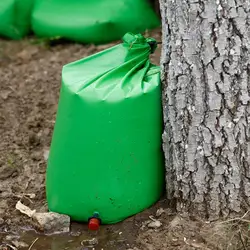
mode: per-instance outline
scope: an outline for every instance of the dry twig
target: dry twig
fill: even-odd
[[[239,217],[231,219],[218,223],[219,224],[223,224],[235,221],[241,221],[245,222],[250,223],[250,221],[248,220],[243,219],[246,217],[249,212],[249,210],[241,217]]]
[[[34,245],[39,238],[36,238],[32,243],[29,248],[28,250],[31,250]]]
[[[239,237],[242,244],[244,250],[247,250],[246,246],[244,242],[244,240],[242,236],[241,230],[239,230]]]

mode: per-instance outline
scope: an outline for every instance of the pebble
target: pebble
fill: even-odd
[[[86,245],[91,246],[99,244],[98,243],[98,242],[97,238],[94,238],[90,239],[82,240],[81,245]]]
[[[17,241],[12,241],[12,244],[18,249],[23,248],[28,249],[29,245],[24,242],[20,241],[19,241],[15,240]]]
[[[49,152],[51,151],[47,150],[44,150],[43,155],[45,161],[47,162],[47,161],[49,157]]]
[[[156,217],[160,217],[165,211],[163,208],[159,208],[156,213]]]
[[[98,244],[98,240],[96,238],[92,238],[94,239],[89,240],[89,244],[91,245],[95,245]]]
[[[46,233],[52,233],[50,234],[57,233],[65,233],[70,231],[70,217],[67,215],[60,214],[52,212],[47,212],[49,213],[35,213],[32,217],[33,220],[37,229]]]
[[[162,223],[160,221],[156,220],[151,222],[147,225],[149,228],[157,228],[161,227]]]
[[[71,232],[70,235],[74,237],[79,237],[81,234],[81,232],[79,231],[75,232]]]
[[[17,235],[7,235],[5,238],[5,240],[9,242],[15,240],[19,238],[19,236]]]
[[[31,210],[30,208],[19,201],[18,201],[15,208],[32,219],[33,226],[38,230],[43,232],[52,234],[55,233],[66,233],[70,231],[70,218],[68,215],[60,214],[52,212],[37,213],[36,210]]]

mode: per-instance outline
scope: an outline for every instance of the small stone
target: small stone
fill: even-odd
[[[162,223],[160,221],[156,220],[151,222],[147,225],[149,228],[157,228],[161,227]]]
[[[74,237],[79,237],[81,234],[81,232],[79,231],[75,232],[71,232],[70,235]]]
[[[165,212],[163,208],[159,208],[156,213],[156,217],[159,217]]]
[[[12,241],[12,243],[17,249],[24,248],[26,249],[30,246],[24,242],[20,241],[15,240],[17,241]]]
[[[49,213],[35,213],[32,217],[36,228],[41,231],[43,232],[50,233],[65,233],[70,231],[70,217],[67,215],[60,214],[52,212],[47,212]]]
[[[47,161],[49,157],[49,152],[51,151],[47,150],[44,150],[43,155],[45,161],[47,162]]]
[[[98,240],[96,238],[92,238],[94,239],[89,240],[89,244],[91,245],[95,245],[98,244]]]
[[[151,222],[151,220],[147,220],[147,221],[142,222],[142,225],[140,229],[143,230],[145,229],[147,225]]]
[[[36,196],[36,194],[32,193],[28,194],[25,194],[25,196],[27,196],[32,199],[34,199]]]
[[[7,235],[5,238],[6,241],[10,242],[19,238],[19,236],[17,235]]]
[[[178,216],[176,216],[170,223],[170,227],[173,228],[174,228],[180,224],[181,222],[181,218]]]

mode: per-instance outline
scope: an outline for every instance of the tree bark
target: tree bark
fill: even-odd
[[[250,0],[160,0],[163,39],[162,62],[163,99],[165,127],[163,136],[166,165],[166,181],[168,198],[176,200],[178,211],[199,215],[211,220],[219,217],[233,215],[250,208]]]

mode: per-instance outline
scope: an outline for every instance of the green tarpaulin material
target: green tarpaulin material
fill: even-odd
[[[123,43],[88,57],[64,66],[62,73],[62,84],[58,109],[47,169],[46,186],[48,204],[50,211],[67,214],[75,221],[87,221],[96,211],[99,215],[103,223],[115,223],[141,211],[155,203],[160,197],[164,188],[164,169],[161,145],[162,123],[161,89],[160,78],[160,68],[151,64],[149,57],[156,44],[153,39],[127,33],[123,39]]]
[[[60,37],[83,43],[94,43],[98,44],[113,41],[120,38],[127,32],[132,32],[137,33],[160,26],[160,21],[147,0],[64,0],[35,0],[35,4],[32,16],[32,26],[35,34],[40,37],[48,37],[46,38]]]
[[[9,37],[7,38],[16,39],[20,39],[26,35],[30,32],[30,28],[31,14],[33,3],[34,0],[0,0],[0,36]]]

